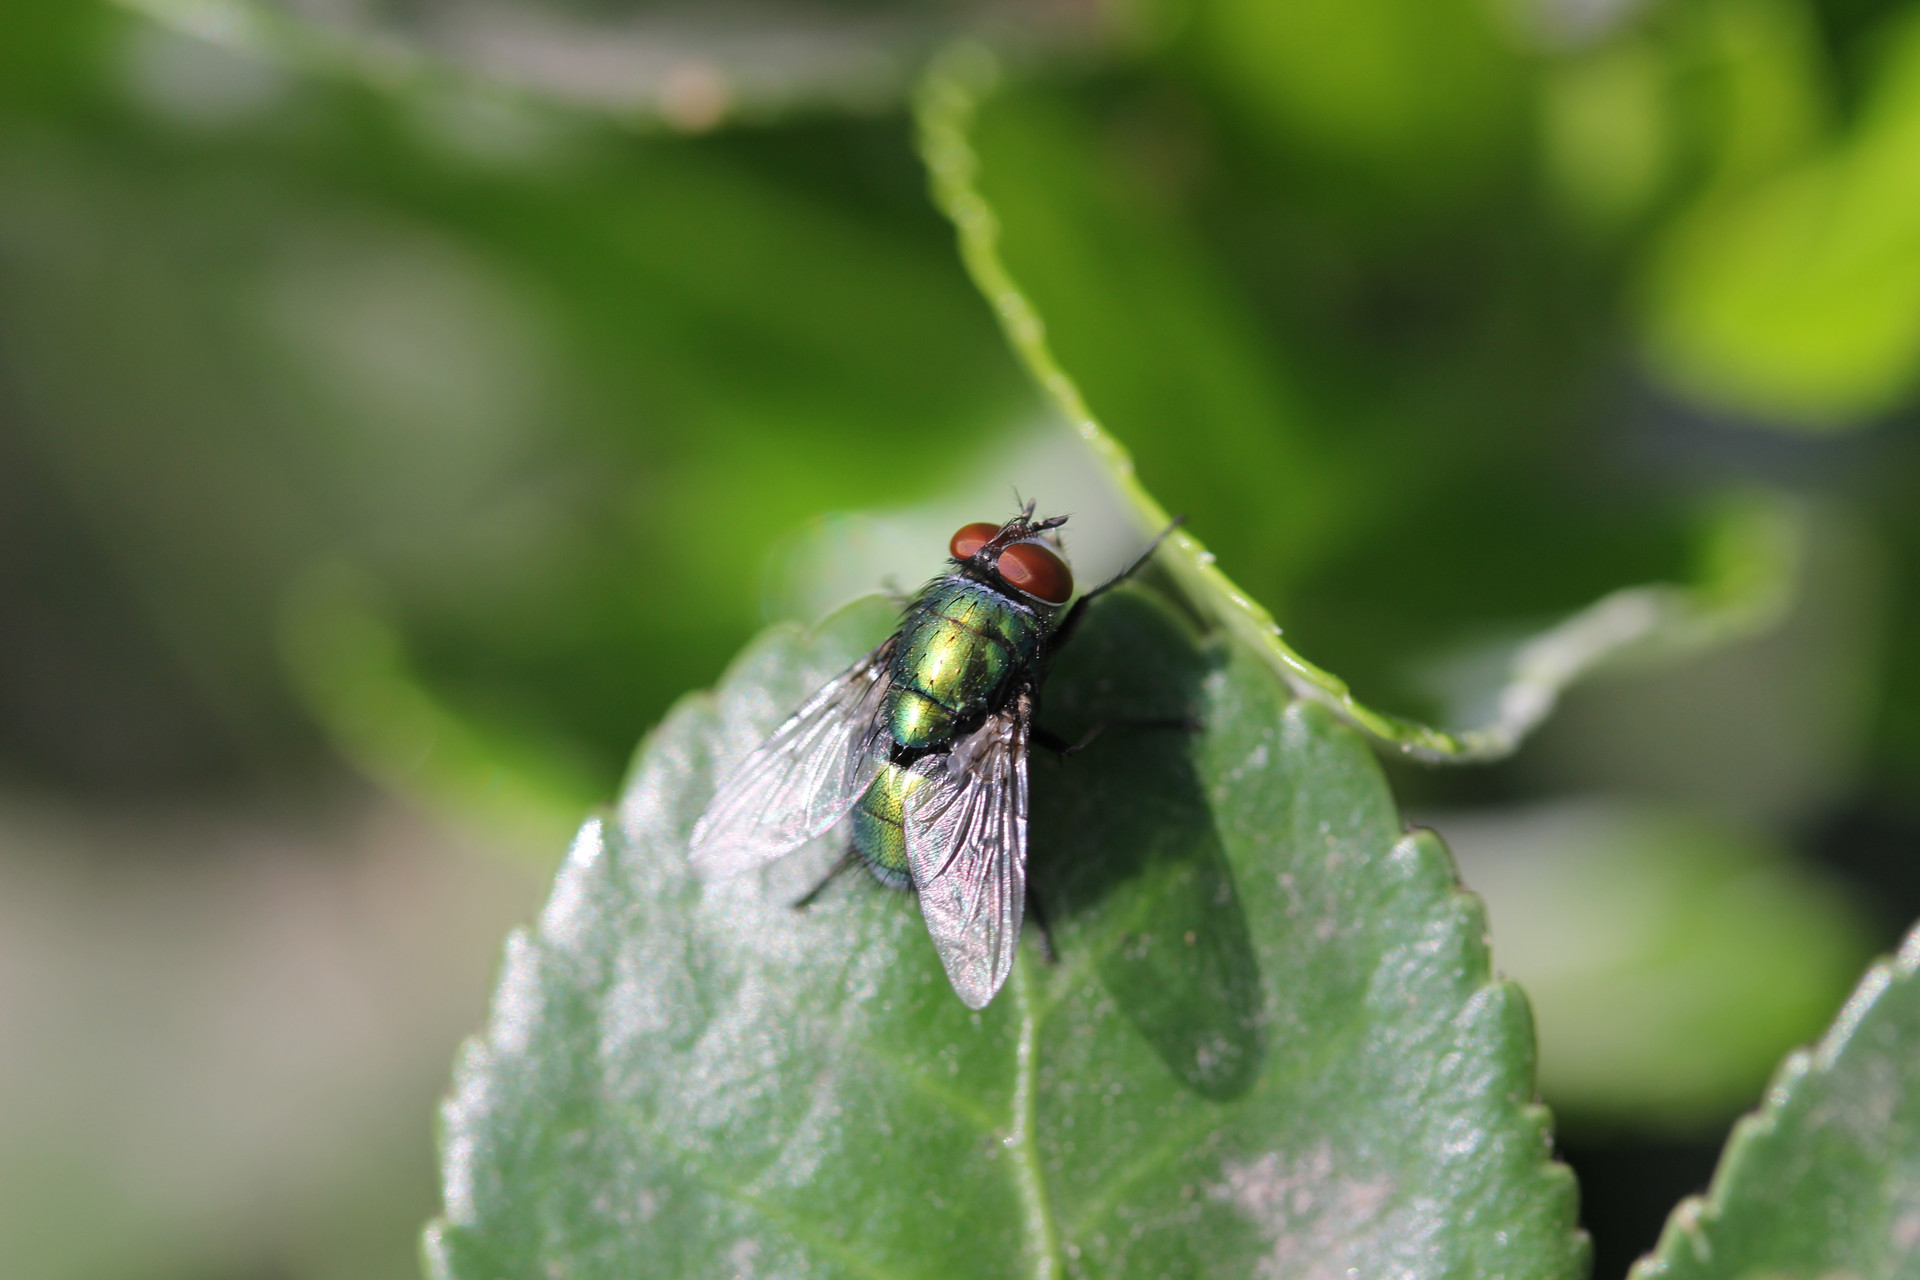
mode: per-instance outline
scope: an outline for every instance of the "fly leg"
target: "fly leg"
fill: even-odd
[[[1159,547],[1187,518],[1182,514],[1174,518],[1133,561],[1109,579],[1082,595],[1070,608],[1054,632],[1050,644],[1057,648],[1068,640],[1084,615],[1087,605],[1094,599],[1132,577],[1148,562]]]
[[[850,847],[841,855],[818,882],[790,904],[791,909],[798,911],[807,909],[828,887],[836,879],[856,861],[858,855],[856,851]]]

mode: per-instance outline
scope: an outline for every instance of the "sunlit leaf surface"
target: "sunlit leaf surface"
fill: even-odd
[[[1786,1059],[1760,1109],[1737,1125],[1707,1196],[1685,1200],[1671,1217],[1656,1252],[1635,1266],[1633,1280],[1707,1280],[1714,1277],[1888,1277],[1913,1275],[1920,1266],[1920,1052],[1920,935],[1910,934],[1898,956],[1871,969],[1820,1044]]]
[[[1055,666],[1041,720],[1067,733],[1108,718],[1196,718],[1202,730],[1113,728],[1074,759],[1034,761],[1033,875],[1057,956],[1046,960],[1031,929],[1010,985],[984,1013],[970,1013],[951,992],[911,899],[850,874],[802,912],[789,906],[836,849],[806,850],[757,878],[702,885],[686,867],[685,838],[715,778],[816,684],[886,633],[892,610],[873,601],[836,616],[814,637],[777,629],[750,648],[714,695],[683,703],[645,746],[617,813],[582,831],[538,927],[512,939],[489,1030],[463,1056],[444,1128],[446,1216],[429,1231],[430,1264],[438,1277],[698,1275],[979,1276],[1578,1276],[1584,1263],[1570,1174],[1550,1161],[1546,1114],[1533,1104],[1531,1022],[1518,990],[1490,980],[1480,906],[1457,888],[1447,852],[1431,834],[1405,832],[1368,750],[1323,707],[1293,701],[1264,661],[1198,638],[1157,596],[1133,590],[1108,598]]]

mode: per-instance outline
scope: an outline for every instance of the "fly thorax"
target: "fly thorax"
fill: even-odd
[[[1013,680],[1032,668],[1047,626],[1037,611],[975,581],[956,575],[931,583],[908,612],[893,662],[893,686],[886,711],[896,742],[913,747],[946,745],[956,723],[974,719],[991,709]]]

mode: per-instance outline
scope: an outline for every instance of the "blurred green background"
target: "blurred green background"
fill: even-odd
[[[976,137],[1008,264],[1036,301],[1057,351],[1154,492],[1286,626],[1288,639],[1379,707],[1439,718],[1447,671],[1627,584],[1697,578],[1728,499],[1760,495],[1798,512],[1805,552],[1779,626],[1700,656],[1616,671],[1580,689],[1512,761],[1481,769],[1391,768],[1409,815],[1441,829],[1490,907],[1498,962],[1536,1001],[1545,1092],[1581,1179],[1601,1277],[1621,1275],[1788,1046],[1817,1034],[1867,958],[1920,913],[1920,303],[1920,9],[1892,0],[1292,0],[647,4],[627,0],[15,1],[0,9],[0,1273],[23,1280],[313,1280],[414,1274],[414,1232],[434,1207],[431,1112],[458,1037],[477,1026],[501,933],[531,913],[574,820],[610,794],[645,728],[769,620],[931,569],[948,522],[1001,515],[1011,485],[1082,512],[1082,571],[1129,540],[962,269],[914,152],[911,89],[927,58],[956,37],[993,49],[1002,73]]]

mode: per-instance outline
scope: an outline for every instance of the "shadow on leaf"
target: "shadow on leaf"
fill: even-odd
[[[1034,756],[1031,808],[1032,882],[1064,965],[1088,956],[1117,1005],[1176,1076],[1203,1095],[1220,1101],[1241,1095],[1256,1080],[1263,1051],[1260,975],[1248,928],[1205,792],[1192,762],[1192,730],[1129,726],[1128,722],[1196,720],[1204,701],[1202,683],[1215,666],[1214,658],[1155,596],[1131,587],[1101,599],[1057,659],[1046,687],[1040,723],[1069,739],[1102,722],[1112,725],[1083,752],[1064,761],[1040,750]]]

